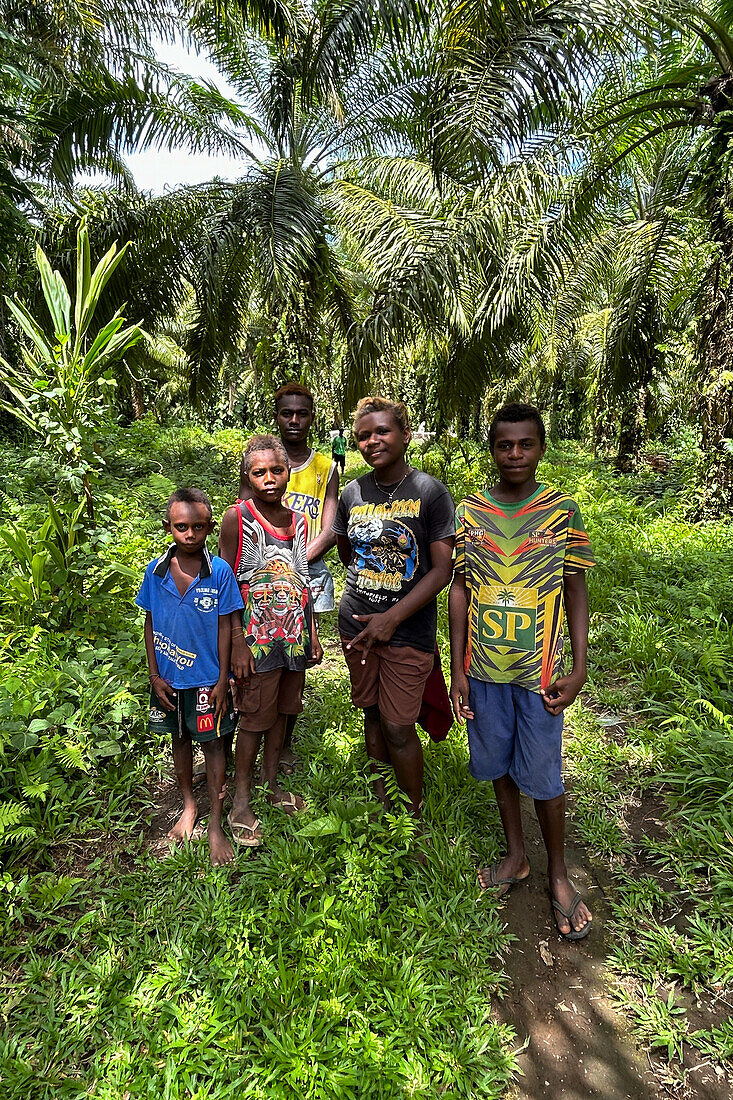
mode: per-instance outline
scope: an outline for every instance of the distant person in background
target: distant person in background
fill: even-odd
[[[386,806],[390,805],[379,765],[391,765],[413,816],[421,816],[423,792],[423,751],[415,726],[421,709],[425,685],[434,665],[437,618],[437,594],[450,582],[454,536],[454,505],[448,490],[439,480],[408,465],[405,456],[411,436],[406,407],[378,396],[360,400],[354,415],[354,434],[360,453],[372,471],[347,485],[340,498],[334,527],[341,559],[348,569],[339,615],[339,630],[350,676],[352,703],[364,711],[365,742],[377,798]]]
[[[490,427],[490,449],[500,477],[496,486],[463,499],[456,511],[456,569],[449,597],[452,678],[450,695],[457,720],[467,722],[471,773],[475,779],[493,782],[507,847],[506,855],[478,873],[480,886],[501,896],[530,875],[521,822],[520,790],[533,799],[547,853],[550,896],[558,932],[569,941],[585,938],[591,929],[591,912],[569,878],[565,862],[565,796],[561,773],[563,711],[574,701],[585,682],[589,621],[585,571],[595,563],[577,504],[570,497],[537,481],[535,474],[545,450],[545,426],[536,407],[512,403],[499,410]],[[566,615],[572,653],[572,671],[563,673],[563,621]]]
[[[310,587],[313,610],[317,614],[332,611],[335,607],[333,578],[323,557],[336,544],[336,538],[332,530],[338,500],[339,480],[336,464],[331,459],[310,447],[309,438],[315,411],[314,398],[311,391],[299,383],[288,383],[275,392],[274,401],[277,429],[289,460],[290,476],[282,505],[305,516],[307,527],[307,558],[310,575]],[[291,745],[296,718],[292,716],[288,720],[279,764],[285,775],[291,775],[297,761]],[[251,490],[242,462],[239,501],[251,498]],[[222,538],[226,532],[222,524]]]
[[[345,469],[346,441],[343,427],[340,427],[332,442],[331,447],[332,457],[334,461],[340,468],[342,474]]]

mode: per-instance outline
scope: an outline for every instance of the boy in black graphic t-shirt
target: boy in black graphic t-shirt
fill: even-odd
[[[422,803],[422,746],[415,730],[425,683],[433,667],[437,619],[436,595],[451,579],[454,530],[454,505],[447,488],[433,477],[409,467],[404,457],[411,435],[405,406],[372,396],[359,402],[354,417],[354,432],[360,452],[373,471],[345,487],[334,524],[340,558],[349,567],[339,611],[339,628],[351,679],[353,703],[364,710],[366,747],[373,773],[378,774],[378,762],[392,764],[399,786],[408,796],[412,813],[419,816]],[[375,781],[375,791],[380,800],[389,804],[381,777]]]

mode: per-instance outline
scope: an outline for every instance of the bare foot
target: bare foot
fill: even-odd
[[[279,788],[276,788],[268,792],[267,799],[272,805],[280,807],[286,813],[290,816],[305,809],[305,802],[301,797],[293,792],[284,791]]]
[[[515,885],[527,878],[530,873],[530,866],[525,854],[519,858],[506,856],[502,859],[488,867],[482,868],[478,871],[478,881],[482,890],[492,890],[495,897],[502,897]]]
[[[231,845],[219,826],[212,826],[210,823],[207,832],[211,861],[213,866],[221,866],[234,860],[234,852]]]
[[[578,891],[567,875],[560,878],[550,880],[550,890],[551,898],[559,904],[570,916],[566,916],[553,905],[553,913],[558,930],[561,935],[568,937],[575,933],[587,933],[592,917],[590,910],[582,900],[575,901]]]
[[[184,806],[183,812],[178,820],[167,834],[168,839],[172,841],[178,841],[185,840],[190,838],[198,818],[198,808],[195,803],[189,806]]]

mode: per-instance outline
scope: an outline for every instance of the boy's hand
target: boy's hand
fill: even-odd
[[[572,672],[557,679],[546,689],[540,691],[546,711],[553,715],[558,715],[566,708],[573,703],[586,681],[585,674]]]
[[[451,678],[450,693],[449,691],[453,711],[457,721],[462,724],[466,719],[474,719],[474,714],[469,705],[469,686],[467,677],[464,672],[460,671],[453,674]]]
[[[228,678],[217,680],[216,685],[212,688],[209,698],[210,705],[214,707],[216,717],[218,717],[225,712],[227,706],[229,690]]]
[[[176,709],[176,693],[172,686],[166,681],[162,677],[158,676],[152,682],[153,689],[162,707],[166,711],[172,711]]]
[[[241,637],[235,644],[234,640],[232,644],[231,661],[231,670],[236,681],[247,680],[254,673],[255,667],[255,661],[252,653],[249,647]]]
[[[346,649],[356,649],[363,652],[362,664],[366,664],[366,655],[374,644],[387,644],[393,636],[398,624],[393,620],[388,612],[363,615],[355,615],[351,616],[359,622],[366,623],[365,628],[347,644]]]
[[[323,649],[318,636],[314,634],[312,645],[312,654],[310,658],[307,662],[308,667],[311,667],[320,664],[323,658]]]

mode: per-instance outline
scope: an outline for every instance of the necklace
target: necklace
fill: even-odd
[[[372,472],[372,476],[375,487],[388,499],[391,506],[395,495],[402,485],[408,476],[412,473],[412,469],[408,467],[408,470],[400,481],[389,491],[379,484],[373,471]]]

